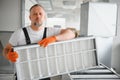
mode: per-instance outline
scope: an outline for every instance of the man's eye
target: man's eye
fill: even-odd
[[[38,15],[36,13],[33,15]]]

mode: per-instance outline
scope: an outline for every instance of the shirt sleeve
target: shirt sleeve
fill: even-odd
[[[11,36],[9,40],[9,43],[13,45],[11,46],[17,46],[18,45],[18,41],[20,37],[21,31],[23,30],[19,29],[21,30],[16,30]]]

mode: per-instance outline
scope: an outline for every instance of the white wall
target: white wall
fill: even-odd
[[[21,24],[20,17],[20,7],[21,3],[20,5],[20,0],[0,0],[0,31],[13,31],[19,27],[20,27],[20,22]]]
[[[2,43],[3,46],[5,46],[9,39],[9,38],[14,30],[16,30],[16,29],[21,27],[21,1],[19,0],[0,0],[0,39]]]
[[[5,46],[9,39],[13,31],[16,30],[16,29],[21,27],[21,0],[0,0],[0,40],[2,43],[0,46],[0,71],[3,71],[4,69],[4,73],[10,73],[12,72],[13,74],[13,65],[7,60],[2,56],[2,50],[4,46]]]
[[[117,28],[117,35],[118,36],[114,37],[113,45],[112,56],[112,67],[116,69],[115,70],[120,74],[120,0],[110,0],[110,2],[112,2],[113,4],[113,2],[118,4],[118,15]]]

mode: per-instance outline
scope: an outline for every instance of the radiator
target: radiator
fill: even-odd
[[[15,52],[16,50],[19,55],[19,57],[16,63],[15,62],[16,67],[17,75],[18,80],[36,80],[44,78],[49,77],[60,75],[72,72],[84,69],[93,67],[98,65],[97,61],[97,57],[95,43],[95,38],[93,37],[80,37],[82,38],[78,38],[70,40],[53,43],[49,45],[45,49],[44,47],[40,47],[38,44],[34,44],[21,46],[13,47]]]

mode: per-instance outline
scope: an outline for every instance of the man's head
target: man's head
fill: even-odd
[[[33,25],[39,27],[42,25],[46,18],[45,12],[44,8],[40,5],[38,4],[33,5],[30,9],[30,16],[29,17],[31,21],[31,25]]]

